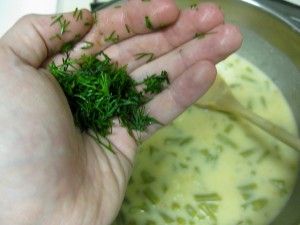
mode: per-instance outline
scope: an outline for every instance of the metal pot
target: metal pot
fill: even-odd
[[[264,0],[257,1],[247,0],[210,0],[221,6],[224,12],[226,21],[237,25],[241,30],[244,37],[244,41],[242,46],[238,53],[245,58],[257,66],[269,76],[281,90],[286,98],[292,109],[299,129],[300,129],[300,97],[299,93],[300,81],[300,22],[298,25],[296,15],[300,16],[300,8],[295,6],[287,5],[283,5],[277,2]],[[270,225],[300,225],[300,172],[298,172],[298,177],[294,191],[286,206]],[[196,0],[176,0],[179,6],[185,8],[190,6]],[[294,16],[290,15],[292,12]]]
[[[190,7],[193,3],[209,1],[219,4],[224,12],[226,21],[237,25],[241,30],[244,37],[244,41],[242,47],[237,53],[258,67],[268,75],[281,90],[288,102],[294,114],[299,131],[300,131],[300,97],[298,89],[300,86],[300,7],[294,5],[284,4],[278,0],[176,0],[179,7],[184,8]],[[300,169],[298,172],[298,178],[293,192],[285,207],[270,225],[300,225]],[[99,10],[117,2],[122,2],[122,0],[110,0],[108,5],[104,4],[97,5],[93,10]]]

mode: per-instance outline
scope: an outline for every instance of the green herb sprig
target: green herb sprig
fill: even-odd
[[[63,34],[66,32],[69,32],[69,30],[67,30],[67,28],[70,24],[70,21],[67,20],[63,18],[63,15],[58,15],[60,16],[54,16],[52,17],[53,21],[50,25],[51,26],[57,23],[59,23],[61,28],[60,34],[62,35]]]
[[[195,3],[193,4],[191,4],[190,7],[192,9],[196,9],[197,8],[197,4]]]
[[[110,35],[108,36],[110,37],[105,38],[106,43],[107,42],[111,41],[113,43],[117,43],[120,39],[119,35],[115,32],[117,31],[112,31]]]
[[[85,41],[84,40],[85,45],[82,47],[80,48],[82,49],[86,50],[84,49],[89,49],[93,47],[94,45],[94,43],[93,42]]]
[[[125,27],[128,33],[131,33],[131,31],[128,25],[129,24],[125,24]]]
[[[84,19],[83,18],[83,14],[82,10],[78,10],[78,8],[76,7],[73,13],[73,18],[76,18],[76,21]]]
[[[147,15],[145,18],[146,27],[151,30],[155,30],[155,29],[152,24],[150,19]]]
[[[147,61],[145,62],[148,63],[152,61],[154,57],[154,53],[148,52],[141,52],[143,53],[139,53],[135,55],[137,57],[134,59],[138,60],[141,59],[145,57],[148,57]]]
[[[99,143],[105,146],[112,151],[110,145],[106,145],[100,140],[100,136],[106,138],[111,132],[113,124],[112,119],[117,117],[121,125],[127,128],[130,135],[134,138],[133,131],[138,131],[143,132],[150,124],[159,123],[156,119],[150,116],[145,110],[145,105],[150,99],[145,95],[160,93],[165,87],[165,83],[168,83],[167,72],[162,71],[160,75],[153,74],[140,82],[137,82],[131,78],[126,71],[126,66],[119,67],[117,63],[112,63],[110,58],[102,52],[96,55],[83,55],[78,59],[71,59],[68,52],[61,65],[56,65],[55,61],[49,65],[49,69],[61,86],[65,94],[71,109],[74,119],[75,125],[79,127],[81,131],[93,130]],[[142,90],[138,91],[136,86],[143,86]]]
[[[214,34],[217,32],[209,32],[207,33],[196,33],[195,36],[196,39],[202,39],[206,37],[208,35]]]

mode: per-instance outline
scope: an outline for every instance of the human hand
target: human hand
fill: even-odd
[[[0,119],[2,127],[0,134],[0,175],[1,179],[0,192],[0,224],[28,225],[61,224],[79,225],[84,224],[89,225],[110,224],[118,212],[134,162],[137,144],[122,126],[115,125],[109,138],[113,146],[115,154],[104,149],[91,137],[74,126],[72,115],[63,92],[54,78],[47,70],[47,64],[53,60],[59,63],[64,56],[58,52],[62,45],[71,41],[79,34],[82,38],[71,51],[71,57],[76,58],[83,54],[97,53],[102,50],[115,61],[121,64],[128,64],[128,71],[134,79],[141,79],[146,76],[164,70],[168,72],[171,85],[147,104],[146,109],[151,115],[163,124],[170,122],[203,94],[212,83],[216,75],[215,64],[236,50],[241,45],[241,35],[235,27],[223,23],[223,14],[217,6],[208,3],[199,5],[196,9],[188,9],[180,12],[172,0],[155,0],[147,1],[133,0],[117,8],[105,9],[97,13],[97,23],[92,26],[93,16],[87,10],[82,10],[82,19],[71,13],[62,15],[64,19],[71,22],[63,32],[59,23],[50,24],[56,19],[49,16],[32,15],[23,18],[1,39],[0,46],[0,93]],[[148,16],[154,28],[163,25],[172,24],[164,29],[153,31],[145,26],[145,16]],[[146,64],[147,58],[136,59],[136,55],[144,52],[153,54],[153,60]],[[161,127],[153,124],[141,137],[144,139]],[[87,50],[81,48],[89,41],[95,45]],[[195,33],[207,35],[200,39],[195,38]],[[112,34],[116,35],[113,42],[106,39]]]

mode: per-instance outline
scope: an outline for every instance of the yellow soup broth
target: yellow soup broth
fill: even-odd
[[[298,168],[298,153],[270,136],[263,131],[247,122],[224,113],[206,110],[192,106],[171,124],[160,130],[142,145],[136,159],[136,163],[120,213],[115,223],[119,225],[162,225],[166,224],[207,225],[268,225],[284,206],[290,195],[294,185]],[[232,55],[217,66],[219,75],[225,80],[238,100],[246,107],[296,135],[297,129],[292,114],[282,94],[272,81],[256,67],[237,55]]]

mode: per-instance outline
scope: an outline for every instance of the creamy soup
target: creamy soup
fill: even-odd
[[[268,225],[283,207],[289,198],[295,182],[298,168],[298,153],[246,121],[234,117],[227,114],[203,109],[192,106],[171,124],[160,130],[142,145],[136,159],[136,163],[120,213],[115,224],[122,225],[162,225],[166,224],[209,225]],[[229,85],[234,95],[244,106],[296,135],[297,129],[291,112],[281,93],[268,77],[254,66],[237,55],[233,55],[218,65],[219,73]]]

